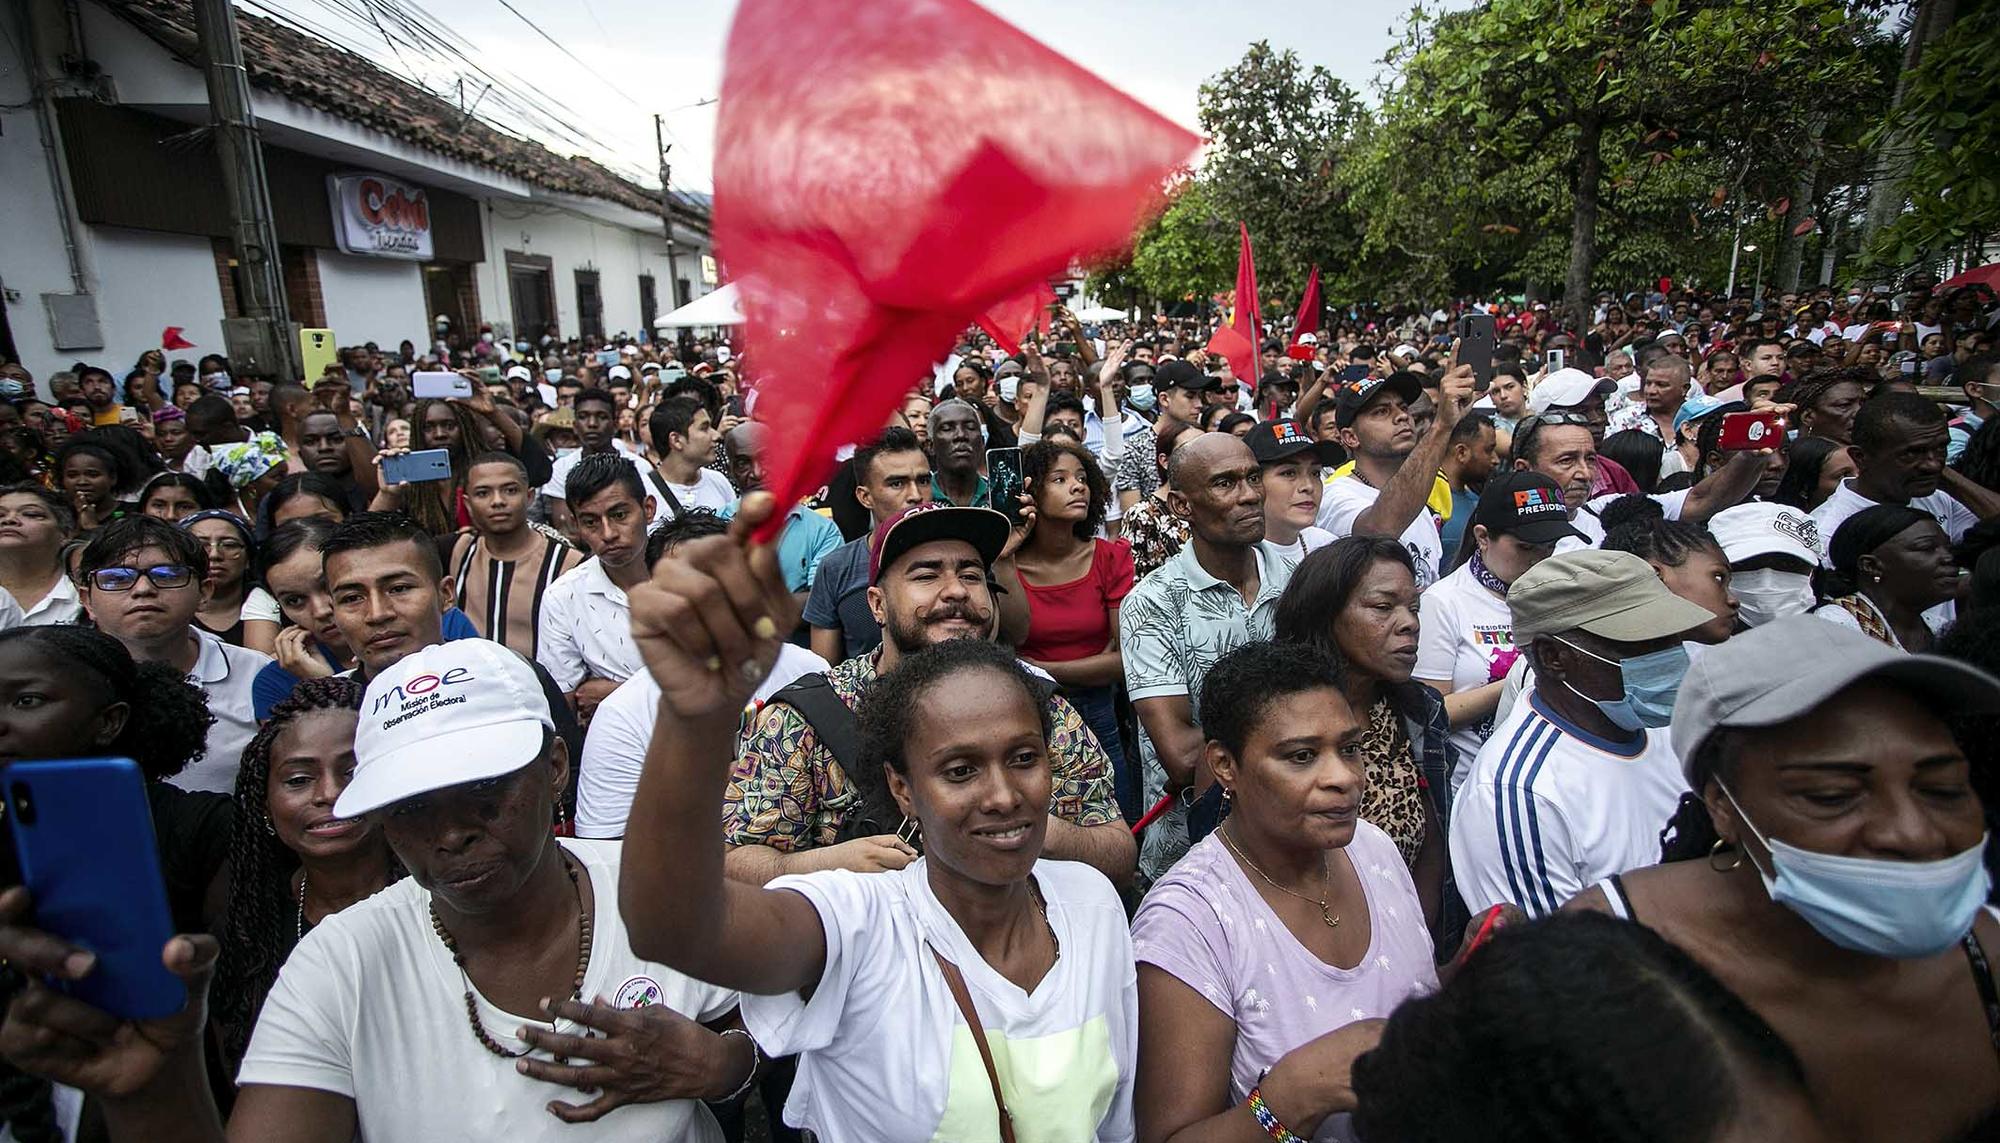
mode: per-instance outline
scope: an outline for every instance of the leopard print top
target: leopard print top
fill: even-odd
[[[1426,836],[1425,794],[1420,784],[1420,773],[1403,720],[1385,698],[1370,707],[1367,729],[1361,743],[1367,784],[1360,808],[1360,817],[1384,831],[1396,844],[1407,865],[1414,866]]]

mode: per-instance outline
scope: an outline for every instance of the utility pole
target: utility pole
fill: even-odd
[[[671,167],[667,157],[670,147],[663,142],[663,116],[657,112],[654,116],[661,188],[661,207],[670,277],[668,285],[669,302],[668,311],[677,310],[682,303],[679,297],[676,246],[674,237],[670,193]]]
[[[209,97],[213,130],[231,222],[231,235],[240,268],[238,282],[241,308],[256,334],[252,365],[283,380],[300,381],[302,368],[290,325],[263,158],[232,0],[194,0],[193,8]]]

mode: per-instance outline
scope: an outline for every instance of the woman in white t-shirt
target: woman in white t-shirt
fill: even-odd
[[[1423,592],[1418,657],[1413,677],[1443,694],[1458,763],[1451,778],[1454,794],[1493,728],[1505,678],[1518,655],[1512,640],[1512,621],[1505,595],[1513,580],[1554,553],[1560,540],[1582,535],[1567,519],[1560,486],[1553,479],[1533,471],[1514,471],[1488,480],[1464,534],[1455,569]]]
[[[1314,441],[1299,422],[1290,418],[1258,423],[1246,436],[1261,467],[1265,500],[1266,542],[1286,552],[1295,561],[1335,540],[1333,534],[1315,525],[1326,488],[1322,465],[1338,460],[1339,446]]]
[[[665,733],[656,732],[626,830],[633,858],[620,889],[635,951],[716,983],[745,990],[745,1024],[769,1055],[798,1055],[798,1073],[784,1117],[826,1143],[922,1143],[935,1139],[995,1139],[1003,1115],[1019,1139],[1129,1141],[1137,1013],[1135,972],[1124,912],[1111,884],[1086,865],[1041,859],[1050,820],[1046,704],[1010,652],[978,638],[952,639],[899,658],[862,699],[860,756],[883,768],[881,791],[925,850],[922,859],[890,872],[821,871],[777,878],[763,888],[725,879],[715,816],[730,765],[738,718],[797,613],[768,548],[746,549],[742,537],[773,510],[768,496],[748,497],[730,537],[686,545],[665,557],[649,582],[630,593],[635,639],[662,688]],[[882,541],[885,566],[918,545],[947,563],[940,592],[982,570],[1006,537],[973,509],[942,509],[906,519],[930,519],[921,537],[901,545],[900,526]]]

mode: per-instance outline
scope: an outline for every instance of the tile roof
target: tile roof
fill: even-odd
[[[477,118],[466,119],[454,104],[384,69],[360,55],[238,7],[236,15],[251,85],[458,160],[493,168],[549,190],[605,200],[650,213],[659,211],[659,192],[622,177],[587,157],[561,157],[541,144],[506,133]],[[190,0],[99,0],[105,7],[194,68],[201,67]],[[711,206],[708,195],[675,191],[676,218],[706,230]]]

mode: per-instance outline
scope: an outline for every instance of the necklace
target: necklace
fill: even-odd
[[[474,990],[465,967],[465,961],[455,941],[443,925],[434,898],[430,905],[430,917],[435,933],[451,955],[454,963],[460,970],[465,989],[463,996],[469,1025],[477,1042],[490,1053],[504,1059],[516,1059],[528,1055],[530,1050],[511,1051],[503,1047],[489,1035],[479,1017]],[[593,943],[592,922],[582,898],[576,866],[568,855],[563,854],[565,869],[578,900],[579,951],[571,999],[581,999]],[[564,1057],[557,1057],[557,1063],[567,1062]]]
[[[1054,959],[1059,961],[1061,953],[1060,942],[1049,919],[1045,903],[1039,890],[1031,883],[1031,897],[1043,922],[1054,949]]]
[[[1316,904],[1321,912],[1323,921],[1329,927],[1337,927],[1341,919],[1339,915],[1332,912],[1329,903],[1331,884],[1331,873],[1324,854],[1322,854],[1322,895],[1316,899],[1288,888],[1274,880],[1247,857],[1230,838],[1226,830],[1218,829],[1216,833],[1231,852],[1262,879],[1274,888],[1293,897]]]
[[[295,941],[302,938],[305,925],[305,903],[307,875],[302,868],[297,899],[297,907],[295,927]]]

